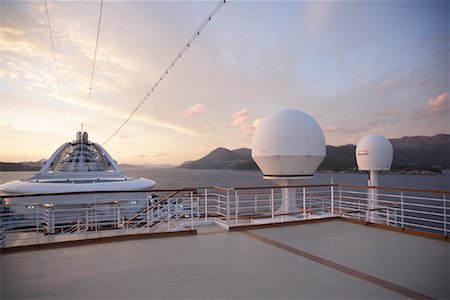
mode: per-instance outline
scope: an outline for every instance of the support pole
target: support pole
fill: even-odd
[[[377,221],[378,217],[378,213],[374,212],[373,209],[375,209],[379,207],[378,196],[378,189],[372,188],[370,190],[370,211],[370,222],[374,223]],[[378,186],[378,175],[377,171],[373,170],[370,170],[370,185],[373,186]]]

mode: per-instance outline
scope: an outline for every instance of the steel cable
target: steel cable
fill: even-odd
[[[128,122],[132,118],[158,86],[159,84],[175,65],[180,59],[184,53],[190,46],[200,34],[200,33],[204,28],[211,20],[212,18],[222,6],[222,5],[226,3],[226,0],[221,0],[214,8],[208,16],[202,23],[179,52],[168,66],[159,77],[159,78],[152,87],[125,120],[119,127],[102,145],[104,145],[117,135],[117,134]]]

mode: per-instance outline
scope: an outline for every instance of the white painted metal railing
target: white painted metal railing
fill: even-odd
[[[355,186],[349,185],[327,184],[289,187],[295,190],[295,199],[296,209],[287,213],[281,213],[277,211],[282,201],[282,187],[275,186],[263,187],[247,187],[235,188],[207,187],[176,190],[148,190],[148,200],[142,201],[142,190],[139,197],[106,201],[109,192],[90,193],[93,201],[86,205],[65,205],[61,207],[43,204],[46,194],[34,195],[40,199],[40,204],[25,201],[20,205],[6,205],[4,199],[22,196],[0,196],[0,220],[7,246],[22,243],[42,243],[62,236],[83,238],[108,234],[122,235],[130,234],[174,231],[193,228],[195,224],[211,221],[216,221],[228,226],[252,224],[264,221],[273,223],[321,217],[341,217],[434,233],[441,235],[450,235],[450,191],[445,191]],[[375,206],[369,205],[375,196],[378,200]],[[57,194],[63,198],[69,193]],[[70,195],[83,194],[87,193],[70,193]],[[28,194],[25,199],[32,199]],[[53,200],[56,194],[51,194]]]

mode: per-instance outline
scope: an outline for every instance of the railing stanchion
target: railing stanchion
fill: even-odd
[[[255,204],[254,209],[255,207],[255,213],[257,213],[257,200],[258,196],[259,195],[255,194]]]
[[[147,232],[150,232],[150,208],[148,196],[146,198],[146,218],[147,218],[146,222]]]
[[[39,244],[39,218],[38,203],[36,203],[35,208],[36,227],[36,244]]]
[[[307,217],[306,206],[306,188],[304,187],[302,188],[302,192],[303,208],[303,213],[305,219]]]
[[[401,219],[400,220],[400,227],[403,228],[404,228],[404,198],[403,191],[400,191],[400,215]]]
[[[193,213],[193,208],[194,210],[193,203],[193,193],[191,190],[190,195],[191,211],[191,229],[192,231],[194,227],[193,218],[194,220]]]
[[[272,222],[274,222],[274,190],[272,187],[271,192],[271,200],[270,204],[271,210],[271,214]]]
[[[227,225],[229,225],[230,219],[230,196],[229,189],[227,189],[226,200],[226,213],[227,221]]]
[[[52,204],[50,208],[51,212],[51,233],[54,234],[55,232],[55,216],[54,207]]]
[[[239,199],[238,192],[239,191],[235,190],[235,198],[234,196],[235,200],[235,220],[236,224],[238,223],[238,219],[239,207]]]
[[[339,186],[339,202],[338,204],[339,214],[342,215],[342,188],[343,187]]]
[[[171,207],[171,198],[168,198],[167,201],[167,230],[170,231],[170,223]]]
[[[334,215],[334,185],[332,180],[331,187],[331,200],[330,198],[331,204],[330,202],[331,206],[331,214]]]
[[[97,235],[98,220],[97,215],[97,200],[96,193],[94,193],[95,207],[95,231]]]
[[[444,193],[443,195],[443,215],[444,221],[443,219],[444,223],[444,235],[447,236],[447,208],[446,197]]]
[[[204,199],[205,197],[205,212],[204,217],[205,215],[205,220],[207,223],[208,219],[208,203],[207,205],[208,199],[208,191],[205,187],[204,195],[205,195]]]

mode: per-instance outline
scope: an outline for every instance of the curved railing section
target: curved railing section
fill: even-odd
[[[386,187],[380,186],[360,186],[341,184],[323,184],[282,187],[278,186],[263,186],[230,188],[218,187],[202,187],[162,190],[99,192],[78,192],[51,194],[17,195],[0,196],[0,239],[5,247],[44,243],[67,239],[81,239],[104,236],[189,230],[200,224],[216,223],[225,228],[263,224],[293,222],[322,218],[339,217],[367,224],[375,224],[436,235],[444,238],[450,236],[450,191]],[[79,195],[92,197],[83,204],[45,205],[45,198],[51,196],[54,204],[54,197],[75,197]],[[277,211],[286,195],[282,189],[291,189],[290,197],[294,197],[295,208],[287,213]],[[22,201],[7,201],[13,198],[22,198]]]

